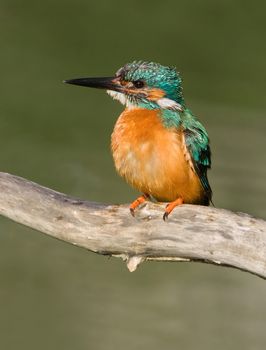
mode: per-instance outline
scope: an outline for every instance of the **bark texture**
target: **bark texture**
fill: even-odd
[[[137,212],[135,218],[129,215],[129,205],[105,205],[82,200],[54,191],[22,178],[5,173],[0,173],[0,214],[22,224],[59,239],[101,254],[120,257],[125,260],[130,271],[134,271],[140,263],[146,260],[169,261],[198,261],[237,268],[257,275],[266,279],[266,221],[252,217],[246,214],[231,212],[227,210],[193,205],[183,205],[175,209],[166,223],[162,219],[165,205],[149,203]]]

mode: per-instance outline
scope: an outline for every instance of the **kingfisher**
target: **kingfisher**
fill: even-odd
[[[157,63],[144,61],[135,61],[125,65],[116,72],[115,76],[109,77],[78,78],[64,81],[65,83],[96,88],[105,89],[109,95],[123,104],[125,108],[117,120],[111,138],[111,149],[116,170],[131,186],[138,190],[142,194],[130,204],[130,212],[134,216],[136,210],[140,205],[149,200],[167,203],[163,217],[165,221],[175,207],[184,203],[208,206],[212,200],[212,191],[207,176],[207,171],[211,166],[211,155],[207,131],[186,105],[183,95],[181,75],[172,67],[168,67]]]

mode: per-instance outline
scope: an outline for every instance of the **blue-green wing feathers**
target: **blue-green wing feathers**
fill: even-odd
[[[204,204],[208,204],[212,199],[212,192],[207,176],[207,171],[211,166],[211,153],[209,143],[209,139],[206,131],[202,125],[196,120],[196,125],[191,125],[183,130],[185,138],[185,143],[188,151],[189,151],[195,172],[197,173],[206,195],[206,199]]]

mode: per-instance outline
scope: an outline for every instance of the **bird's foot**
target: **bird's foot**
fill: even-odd
[[[180,205],[184,203],[183,199],[180,197],[178,198],[174,201],[168,204],[167,205],[165,209],[164,215],[163,216],[163,220],[166,221],[169,215],[173,210],[175,207]]]
[[[139,197],[134,201],[131,203],[130,208],[130,212],[133,217],[135,216],[135,210],[142,204],[150,198],[151,197],[147,194],[143,194],[143,195]]]

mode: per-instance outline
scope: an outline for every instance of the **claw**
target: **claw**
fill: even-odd
[[[174,201],[168,204],[167,205],[165,209],[164,215],[163,216],[163,220],[165,221],[167,220],[169,215],[173,210],[175,207],[180,205],[184,203],[183,199],[180,197],[178,198]]]
[[[165,213],[163,215],[163,220],[166,221],[168,219],[169,213],[165,211]]]
[[[135,217],[135,209],[134,209],[130,207],[130,212],[133,217]]]
[[[134,201],[131,203],[130,208],[130,212],[133,217],[135,217],[135,209],[136,209],[148,199],[149,199],[149,195],[145,194],[139,197]]]

